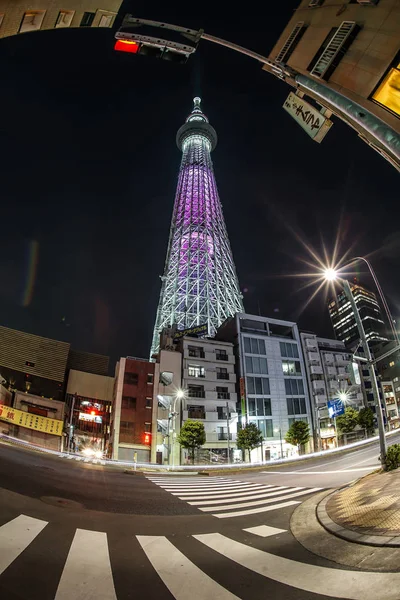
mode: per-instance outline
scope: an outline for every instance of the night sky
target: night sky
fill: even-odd
[[[301,328],[333,336],[322,293],[303,311],[311,289],[299,290],[303,280],[285,276],[303,272],[310,257],[296,235],[322,253],[322,239],[330,252],[339,231],[341,252],[354,245],[351,255],[370,255],[394,314],[399,316],[398,275],[400,252],[398,229],[398,173],[338,119],[321,145],[312,141],[281,107],[291,88],[265,72],[255,61],[203,41],[196,55],[185,66],[113,52],[113,33],[107,30],[79,29],[26,34],[0,41],[1,93],[1,182],[0,321],[2,325],[70,342],[76,349],[107,354],[114,360],[123,355],[148,357],[166,251],[178,171],[181,155],[175,144],[175,133],[191,110],[193,95],[203,97],[203,109],[218,132],[219,142],[212,158],[246,310],[277,318],[297,320]],[[299,0],[289,0],[274,4],[274,18],[265,20],[263,4],[248,16],[233,10],[216,13],[216,2],[186,3],[141,2],[125,2],[124,9],[138,16],[199,28],[267,55]],[[370,283],[364,272],[360,281]]]

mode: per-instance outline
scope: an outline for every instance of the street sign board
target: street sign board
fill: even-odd
[[[283,107],[297,122],[315,142],[321,142],[329,130],[333,123],[323,115],[312,105],[292,92],[291,91],[284,103]]]
[[[334,398],[334,399],[328,401],[327,406],[328,404],[328,414],[330,418],[334,418],[340,415],[344,414],[345,411],[343,402],[338,398]]]
[[[174,335],[174,340],[177,340],[185,336],[200,337],[208,334],[208,324],[201,324],[203,325],[193,326],[193,327],[182,330],[178,330]]]

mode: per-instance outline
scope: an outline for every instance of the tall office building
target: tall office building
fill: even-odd
[[[350,287],[362,321],[367,340],[371,344],[388,340],[386,333],[386,326],[382,316],[381,309],[375,294],[364,287],[356,283],[352,283]],[[336,339],[344,342],[348,348],[349,347],[356,345],[359,339],[357,326],[354,314],[344,291],[341,291],[335,298],[329,301],[328,306],[330,316]]]
[[[193,110],[182,127],[178,131],[176,141],[179,148],[183,153],[171,226],[169,242],[151,350],[151,356],[158,351],[160,331],[175,324],[179,330],[206,325],[208,335],[213,335],[220,324],[237,312],[243,312],[242,300],[212,165],[211,154],[217,143],[217,134],[200,108],[200,98],[195,98]]]

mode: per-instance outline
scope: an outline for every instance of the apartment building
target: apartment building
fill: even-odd
[[[392,381],[382,381],[381,383],[385,407],[385,411],[386,421],[389,429],[400,428],[400,407],[397,401],[394,385]]]
[[[152,432],[152,409],[153,405],[155,364],[144,359],[129,356],[119,360],[116,366],[114,388],[110,424],[110,439],[107,452],[110,459],[143,462],[150,462],[150,455]]]
[[[316,448],[327,449],[337,446],[336,432],[333,426],[333,420],[328,417],[328,401],[339,397],[347,404],[356,408],[362,407],[365,402],[361,379],[361,370],[353,360],[352,354],[347,350],[343,341],[321,338],[312,333],[302,331],[300,335],[307,377],[308,386],[312,409],[314,439]]]
[[[233,342],[236,359],[236,371],[239,382],[240,398],[238,405],[240,424],[254,422],[262,432],[264,440],[263,446],[252,451],[252,460],[266,460],[297,455],[297,448],[285,442],[285,436],[291,424],[297,420],[307,421],[312,432],[312,411],[308,391],[306,370],[302,354],[299,333],[296,323],[242,313],[238,314],[228,320],[218,329],[216,339]],[[306,449],[312,448],[312,439]]]
[[[0,0],[0,38],[30,32],[52,29],[62,29],[74,27],[112,27],[116,16],[123,0],[103,0],[99,4],[98,0],[35,0],[31,2],[24,0]]]
[[[236,449],[237,415],[236,407],[237,403],[235,360],[232,343],[206,339],[199,340],[185,336],[179,344],[179,348],[182,355],[182,386],[184,393],[182,401],[182,424],[189,419],[199,420],[205,424],[206,442],[199,453],[199,459],[205,462],[227,462],[229,444],[229,459],[232,463],[238,456]],[[188,461],[187,454],[183,450],[182,455],[183,463]]]

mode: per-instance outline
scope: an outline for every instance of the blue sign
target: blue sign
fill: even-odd
[[[340,415],[344,414],[345,411],[343,402],[338,398],[334,398],[334,399],[328,401],[327,406],[328,404],[328,414],[330,418],[334,418]]]

